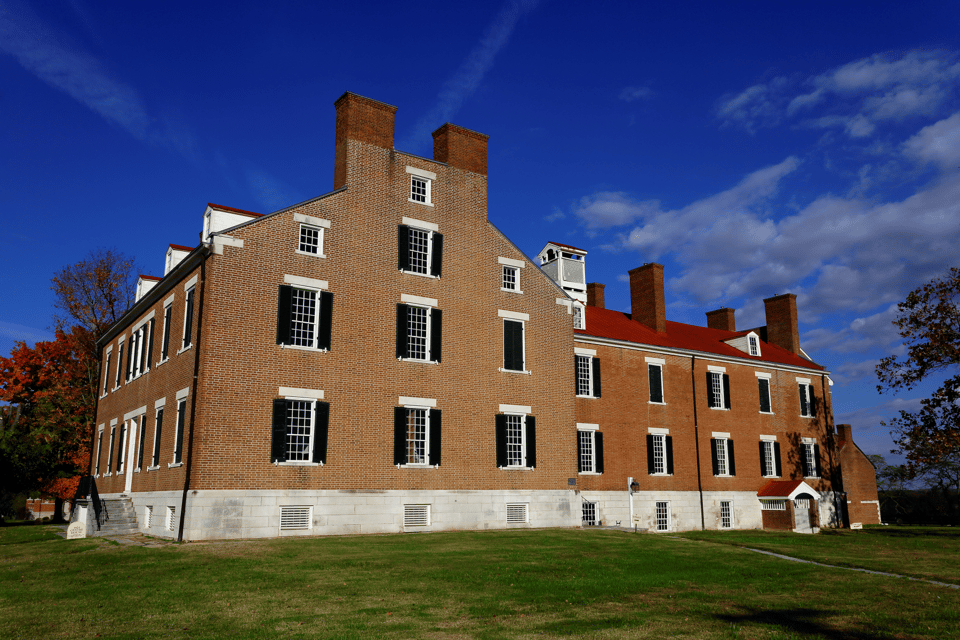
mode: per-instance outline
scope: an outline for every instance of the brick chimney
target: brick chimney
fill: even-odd
[[[480,174],[487,175],[487,144],[489,136],[455,125],[448,123],[442,126],[433,133],[434,143],[434,159],[453,167]]]
[[[335,103],[337,114],[336,120],[334,190],[346,185],[348,170],[347,141],[352,140],[388,149],[393,149],[394,141],[394,128],[396,107],[346,91]]]
[[[666,327],[663,273],[664,265],[655,263],[649,263],[629,271],[632,319],[641,323],[659,333],[665,332]]]
[[[736,331],[735,324],[735,310],[726,307],[711,311],[706,313],[707,321],[708,328],[730,331]]]
[[[851,424],[836,424],[837,438],[837,447],[838,449],[843,447],[845,443],[853,443]]]
[[[798,320],[797,316],[796,295],[788,293],[764,299],[766,320],[767,342],[783,348],[795,354],[800,354]]]
[[[587,305],[601,308],[605,308],[605,285],[600,283],[587,283]]]

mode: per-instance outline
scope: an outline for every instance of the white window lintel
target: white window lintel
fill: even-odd
[[[156,410],[157,409],[163,408],[165,405],[166,400],[165,398],[161,398],[157,400],[156,401],[154,406]]]
[[[649,364],[654,364],[664,366],[665,364],[665,359],[659,358],[649,357],[645,357],[645,362]]]
[[[805,378],[797,377],[796,379],[797,383],[810,385],[811,384],[811,380],[809,378]]]
[[[575,347],[574,351],[576,355],[589,356],[596,356],[596,350],[583,348],[579,347]]]
[[[176,395],[176,399],[178,402],[185,398],[189,395],[189,387],[177,391]]]
[[[519,268],[525,268],[525,261],[519,260],[503,257],[498,257],[498,264]]]
[[[583,423],[577,423],[576,425],[578,430],[583,431],[595,431],[599,430],[599,424]]]
[[[407,217],[403,217],[401,223],[405,225],[437,232],[439,231],[439,225],[436,224]]]
[[[438,303],[437,299],[430,298],[406,294],[401,294],[401,302],[432,307],[437,307]]]
[[[715,365],[708,365],[707,370],[711,372],[721,373],[725,373],[727,368],[719,366]]]
[[[331,225],[330,221],[325,219],[298,213],[294,213],[294,221],[318,227],[329,229]]]
[[[669,435],[669,429],[665,428],[649,427],[647,432],[652,435]]]
[[[320,290],[328,290],[328,281],[286,274],[284,276],[284,284],[286,284]]]
[[[529,314],[498,309],[498,317],[509,319],[524,321],[529,321]]]
[[[768,372],[755,371],[755,376],[758,378],[772,379],[772,373]]]
[[[124,416],[124,421],[128,421],[132,418],[146,413],[147,406],[145,405],[141,407],[128,412]]]
[[[432,399],[415,397],[398,396],[398,405],[410,408],[411,407],[421,408],[419,407],[436,408],[437,403],[436,399]]]
[[[529,414],[532,412],[530,406],[517,405],[507,404],[499,404],[499,410],[501,413],[520,414]]]
[[[729,439],[730,437],[730,433],[728,432],[712,432],[712,438],[721,439]]]
[[[763,441],[768,441],[766,442],[774,441],[774,443],[777,439],[777,435],[760,435],[760,440]]]
[[[324,391],[322,390],[303,388],[279,387],[278,390],[278,395],[285,398],[306,398],[320,400],[324,400]]]
[[[406,173],[419,177],[424,178],[430,180],[437,180],[437,175],[436,173],[408,165],[405,167]]]
[[[198,275],[194,275],[191,279],[184,283],[183,287],[184,291],[188,291],[197,284],[198,280]]]

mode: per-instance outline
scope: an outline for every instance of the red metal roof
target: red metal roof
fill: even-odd
[[[257,213],[217,204],[212,203],[208,203],[208,206],[215,209],[233,212],[238,214],[251,216],[254,217],[262,217],[264,214]]]
[[[793,491],[803,484],[803,480],[779,481],[771,480],[757,492],[758,498],[766,497],[781,498],[786,498],[790,496]]]
[[[174,249],[180,251],[192,252],[194,249],[194,247],[184,246],[185,245],[170,244],[169,247]]]
[[[587,253],[587,250],[575,247],[571,245],[566,244],[553,241],[548,242],[548,244],[552,244],[557,246],[566,248],[582,252]]]
[[[161,277],[159,277],[148,275],[141,274],[140,273],[139,278],[146,280],[150,280],[157,281],[161,280]]]
[[[723,341],[742,336],[743,332],[714,329],[670,321],[666,321],[666,332],[660,333],[630,318],[631,314],[587,305],[585,309],[586,330],[575,330],[575,334],[617,340],[660,347],[681,349],[726,356],[821,370],[823,367],[773,344],[761,341],[761,356],[751,356]]]

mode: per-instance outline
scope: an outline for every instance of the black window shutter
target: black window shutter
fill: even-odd
[[[433,241],[431,261],[431,274],[438,277],[441,277],[442,267],[443,243],[443,235],[435,232],[433,234]]]
[[[812,385],[808,385],[809,401],[809,408],[808,412],[810,416],[815,416],[817,411],[817,398],[815,394],[815,387]]]
[[[271,458],[271,462],[282,462],[286,461],[286,436],[287,432],[286,415],[287,414],[286,401],[282,399],[274,399],[273,404],[272,429]]]
[[[594,432],[595,456],[595,471],[598,473],[604,473],[603,443],[603,434],[599,432]]]
[[[440,465],[441,461],[441,411],[433,409],[429,411],[429,451],[429,465]]]
[[[578,356],[574,355],[574,384],[575,388],[574,391],[574,395],[580,395],[579,372],[579,359],[583,356]]]
[[[497,467],[507,467],[507,438],[506,434],[507,428],[507,416],[502,414],[497,414],[495,417],[496,455],[496,461]]]
[[[780,449],[780,445],[777,441],[773,443],[774,451],[775,471],[775,475],[779,477],[782,476],[781,456]]]
[[[407,225],[399,225],[398,230],[398,270],[409,270],[409,231]]]
[[[442,328],[442,311],[439,309],[431,309],[431,316],[430,356],[431,360],[438,363],[441,362]]]
[[[192,344],[192,325],[195,289],[190,289],[187,295],[184,333],[183,346],[185,348]]]
[[[660,366],[656,365],[648,365],[648,370],[650,397],[650,402],[663,403],[662,378],[662,370]]]
[[[712,385],[713,379],[713,372],[708,371],[706,374],[706,388],[708,396],[708,403],[710,408],[716,408],[717,404]]]
[[[535,417],[528,415],[526,418],[526,466],[532,468],[536,467],[536,438]]]
[[[646,437],[647,450],[648,470],[648,474],[652,476],[655,472],[654,451],[654,436],[649,433]]]
[[[329,425],[329,403],[325,402],[317,401],[315,406],[314,429],[314,437],[312,459],[313,463],[326,463]]]
[[[593,361],[593,396],[597,398],[601,398],[601,369],[600,360],[594,356]]]
[[[277,315],[277,343],[282,345],[290,343],[290,330],[292,303],[292,287],[288,285],[280,285],[279,289]]]
[[[162,439],[163,408],[157,411],[155,430],[154,430],[153,457],[153,465],[155,466],[159,464],[160,454],[160,447]]]
[[[674,472],[673,449],[672,436],[667,435],[664,437],[665,441],[666,456],[667,468],[667,473],[672,476]]]
[[[728,459],[728,472],[731,477],[736,475],[735,463],[734,446],[734,442],[729,439],[726,442],[727,447]]]
[[[170,329],[172,314],[172,305],[165,308],[164,317],[164,324],[163,337],[161,347],[161,360],[167,359],[169,350],[169,345]]]
[[[517,371],[525,371],[524,352],[524,324],[518,321],[514,323],[514,362]]]
[[[504,320],[503,328],[504,332],[504,369],[511,370],[516,370],[515,363],[515,345],[513,335],[515,322],[508,320]]]
[[[711,442],[712,465],[713,475],[719,475],[719,467],[718,452],[719,440],[712,437]]]
[[[407,463],[407,409],[403,407],[395,407],[394,444],[394,465],[402,465]]]
[[[762,439],[759,443],[759,455],[760,461],[761,475],[766,476],[771,475],[770,470],[766,467],[765,447],[765,443]]]
[[[141,354],[139,367],[139,371],[141,375],[146,371],[146,367],[149,360],[148,348],[149,342],[149,323],[143,327],[143,334],[141,338]]]
[[[760,409],[761,412],[769,413],[771,409],[771,400],[769,390],[769,381],[764,378],[758,378]]]
[[[813,447],[815,466],[815,475],[818,477],[822,477],[822,471],[821,467],[820,458],[819,445],[814,443]]]
[[[730,382],[729,375],[724,373],[722,378],[725,408],[730,409],[732,408],[731,401],[731,397]]]
[[[136,468],[141,469],[143,468],[144,449],[144,443],[146,431],[146,425],[147,417],[145,413],[140,419],[139,439],[138,450],[138,456]]]
[[[134,343],[135,336],[131,335],[127,357],[126,370],[126,380],[129,380],[132,374],[132,366],[133,356],[135,352]]]
[[[153,358],[155,339],[154,332],[155,334],[155,319],[151,319],[149,323],[149,337],[147,351],[146,365],[145,369],[151,366]]]
[[[806,384],[798,384],[801,413],[801,416],[808,416],[807,403]]]
[[[406,358],[408,354],[407,325],[408,320],[407,313],[407,304],[397,304],[396,353],[396,358]]]
[[[122,468],[124,457],[124,451],[125,447],[124,438],[126,431],[126,423],[121,423],[119,432],[116,461],[116,467],[118,474]]]
[[[320,300],[319,321],[317,340],[317,348],[322,349],[329,350],[331,345],[332,327],[332,313],[333,293],[328,291],[321,291],[319,295]]]

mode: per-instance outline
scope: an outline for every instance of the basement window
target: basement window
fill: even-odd
[[[431,524],[430,511],[430,505],[404,505],[403,527],[409,527],[428,526]]]
[[[311,529],[312,517],[312,506],[280,506],[280,531],[307,530]]]

